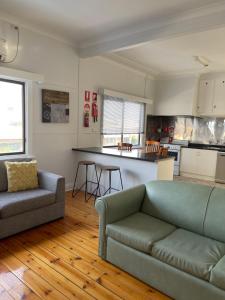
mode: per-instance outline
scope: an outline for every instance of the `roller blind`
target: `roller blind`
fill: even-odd
[[[103,106],[102,128],[101,133],[105,135],[110,134],[138,134],[144,132],[144,126],[145,104],[114,97],[106,95],[104,95]]]

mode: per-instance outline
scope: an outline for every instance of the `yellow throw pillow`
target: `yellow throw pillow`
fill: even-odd
[[[31,189],[39,187],[38,186],[37,165],[37,161],[23,162],[9,162],[5,162],[7,172],[8,184],[8,192],[14,192]]]

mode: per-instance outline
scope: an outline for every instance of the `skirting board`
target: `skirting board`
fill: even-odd
[[[181,172],[180,175],[186,177],[194,178],[197,179],[210,181],[215,182],[215,178],[213,177],[201,175],[189,173]]]
[[[66,183],[65,188],[66,192],[71,191],[73,187],[73,183]]]

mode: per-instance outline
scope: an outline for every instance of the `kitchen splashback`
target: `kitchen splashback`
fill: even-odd
[[[146,139],[163,140],[170,139],[170,143],[173,140],[187,140],[193,143],[216,144],[225,144],[225,118],[213,118],[205,117],[203,118],[188,116],[161,117],[148,116],[146,135]]]

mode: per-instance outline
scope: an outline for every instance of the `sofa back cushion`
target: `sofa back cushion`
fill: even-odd
[[[225,242],[225,189],[219,188],[214,188],[211,194],[208,205],[204,224],[204,234],[208,237],[218,240],[222,242]]]
[[[8,159],[2,160],[1,158],[0,163],[0,192],[3,192],[8,190],[8,186],[7,173],[5,163],[5,161],[11,161],[9,162],[18,161],[30,161],[33,159],[31,158],[10,158]]]
[[[37,161],[33,160],[29,162],[8,162],[10,161],[5,162],[6,167],[7,171],[8,187],[8,192],[15,192],[32,189],[38,188],[38,180],[37,165]]]
[[[165,181],[153,181],[146,184],[146,193],[142,208],[143,212],[182,228],[198,233],[203,234],[203,225],[208,202],[212,189],[212,187],[185,182]]]

